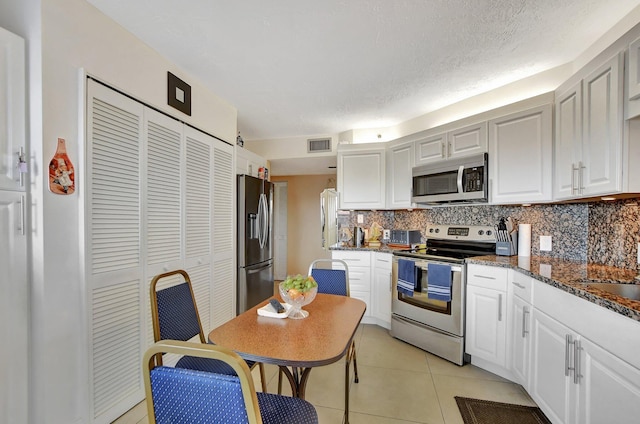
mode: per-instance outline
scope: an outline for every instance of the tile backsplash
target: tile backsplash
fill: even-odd
[[[515,206],[491,206],[487,205],[436,207],[428,209],[385,211],[354,211],[339,216],[339,226],[353,227],[357,225],[368,228],[375,222],[384,228],[397,229],[417,229],[421,231],[424,239],[426,224],[495,225],[501,217],[512,216],[519,223],[527,223],[532,225],[532,255],[584,261],[638,270],[637,257],[637,244],[640,239],[640,208],[636,199],[607,202],[564,204],[534,205],[529,207]],[[540,252],[539,236],[552,236],[552,248],[550,252]],[[362,214],[364,219],[362,224],[357,224],[357,214]]]

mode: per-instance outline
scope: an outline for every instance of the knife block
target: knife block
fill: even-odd
[[[514,231],[510,236],[511,241],[496,241],[496,255],[507,256],[512,256],[517,255],[518,239],[518,232]]]

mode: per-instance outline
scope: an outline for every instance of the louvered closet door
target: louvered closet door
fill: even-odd
[[[146,136],[145,191],[143,230],[146,254],[145,263],[147,275],[150,279],[155,275],[183,267],[182,226],[183,162],[182,151],[183,124],[146,107],[144,112]]]
[[[185,236],[186,267],[192,281],[200,318],[206,335],[212,328],[211,314],[212,304],[211,290],[212,286],[212,227],[213,223],[212,179],[213,138],[197,130],[185,126],[185,154],[186,162],[185,173],[186,177],[185,186]]]
[[[87,308],[89,316],[90,407],[95,423],[110,422],[145,397],[141,370],[142,344],[144,329],[141,310],[143,271],[141,243],[141,170],[140,159],[142,150],[143,106],[99,84],[89,81],[87,104],[87,171],[85,211]]]
[[[213,252],[212,325],[214,327],[221,325],[235,316],[236,271],[235,258],[235,227],[234,223],[235,207],[235,173],[233,167],[233,146],[227,144],[218,140],[214,140],[213,180]]]

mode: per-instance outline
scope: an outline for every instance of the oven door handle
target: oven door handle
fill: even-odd
[[[462,268],[459,266],[451,266],[451,271],[454,272],[462,272]],[[423,266],[422,262],[419,266],[416,262],[416,265],[424,271],[427,272],[427,264],[424,264]]]

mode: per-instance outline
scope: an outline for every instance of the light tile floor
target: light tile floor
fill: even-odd
[[[532,406],[536,405],[521,386],[471,365],[460,367],[408,344],[391,337],[386,329],[373,325],[361,325],[356,336],[359,383],[350,382],[350,423],[355,424],[403,424],[416,423],[439,424],[463,424],[454,396],[462,396]],[[342,422],[344,407],[344,361],[313,369],[308,380],[306,397],[317,409],[321,424],[338,424]],[[147,424],[146,404],[142,402],[116,421],[117,424]],[[268,392],[277,393],[277,367],[267,365]],[[258,391],[260,386],[257,367],[254,376]],[[283,394],[291,394],[285,378]]]

